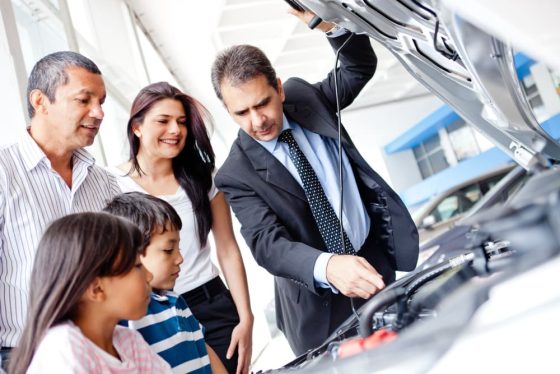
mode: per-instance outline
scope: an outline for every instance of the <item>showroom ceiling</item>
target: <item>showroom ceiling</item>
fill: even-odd
[[[252,44],[264,50],[277,70],[280,78],[284,80],[292,76],[299,76],[311,82],[319,81],[334,64],[334,56],[322,33],[318,31],[311,31],[298,20],[287,12],[288,6],[282,0],[260,0],[190,1],[170,0],[159,1],[139,0],[129,0],[128,2],[156,47],[164,57],[180,83],[188,91],[208,99],[212,94],[209,77],[210,66],[217,51],[235,44]],[[379,60],[377,72],[372,80],[352,107],[359,108],[397,101],[428,94],[427,90],[408,74],[392,54],[374,42],[374,46]]]

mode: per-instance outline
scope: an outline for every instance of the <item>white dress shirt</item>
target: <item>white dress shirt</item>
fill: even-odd
[[[308,160],[316,174],[326,195],[338,218],[341,219],[339,210],[340,198],[340,192],[338,176],[338,145],[335,139],[326,138],[305,129],[296,123],[288,120],[284,114],[282,131],[290,128],[298,145]],[[345,152],[342,152],[342,159],[344,194],[343,199],[342,221],[345,232],[357,253],[366,240],[370,230],[370,219],[360,196],[352,168]],[[287,143],[279,142],[277,138],[270,141],[257,141],[270,153],[283,165],[284,165],[297,182],[303,187],[303,183],[299,174],[289,155],[289,149]],[[319,256],[314,267],[314,278],[318,286],[331,289],[337,292],[328,282],[326,276],[326,268],[328,261],[333,254],[325,252]]]
[[[73,153],[72,189],[68,186],[59,174],[52,169],[50,161],[28,133],[26,132],[14,143],[0,149],[0,345],[4,347],[12,347],[16,346],[24,326],[26,317],[30,277],[37,245],[46,227],[54,220],[71,213],[87,211],[100,211],[112,197],[120,193],[118,185],[114,177],[103,169],[94,165],[95,159],[87,151],[80,149]]]

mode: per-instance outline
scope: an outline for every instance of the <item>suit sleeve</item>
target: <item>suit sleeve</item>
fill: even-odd
[[[325,99],[330,106],[332,111],[336,111],[335,73],[338,84],[338,88],[341,110],[350,105],[374,74],[377,66],[377,58],[371,46],[369,36],[353,34],[348,32],[334,38],[328,38],[329,42],[335,53],[341,48],[339,55],[339,67],[335,70],[331,70],[326,78],[320,82],[316,83],[314,86],[319,89]],[[348,38],[350,38],[344,47],[342,46]]]
[[[268,205],[250,186],[239,179],[225,173],[219,173],[216,178],[216,185],[223,192],[241,225],[241,232],[257,263],[273,275],[279,277],[286,278],[317,294],[324,293],[324,289],[314,287],[313,269],[318,256],[324,252],[303,243],[294,241],[286,228],[279,220],[277,216]],[[284,203],[289,204],[289,200]]]

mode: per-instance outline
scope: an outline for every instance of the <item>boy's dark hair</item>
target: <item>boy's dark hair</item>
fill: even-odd
[[[144,237],[144,245],[148,245],[155,230],[160,230],[159,233],[165,232],[168,224],[174,230],[180,231],[182,226],[181,220],[175,209],[167,202],[151,195],[139,192],[129,192],[118,195],[111,200],[103,210],[114,215],[126,218],[138,226]]]

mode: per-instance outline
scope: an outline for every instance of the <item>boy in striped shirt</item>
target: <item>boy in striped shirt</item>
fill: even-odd
[[[139,192],[131,192],[114,197],[104,210],[112,214],[127,218],[135,223],[143,233],[146,246],[145,255],[141,257],[141,262],[146,269],[153,274],[151,298],[146,316],[139,320],[131,321],[122,321],[121,324],[137,331],[143,336],[153,350],[169,363],[175,373],[226,373],[226,369],[214,351],[205,343],[202,328],[181,296],[172,292],[183,259],[178,246],[182,222],[173,207],[161,199]]]

